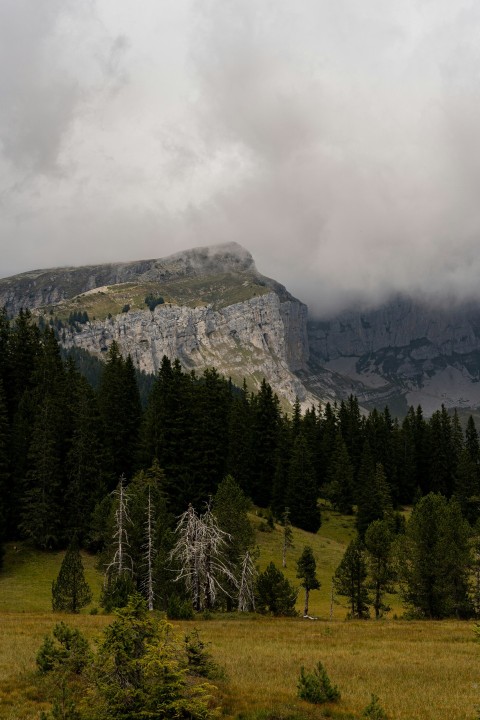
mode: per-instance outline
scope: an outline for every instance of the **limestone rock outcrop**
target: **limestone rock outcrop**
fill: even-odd
[[[156,373],[165,354],[171,359],[178,358],[186,369],[202,370],[215,365],[218,371],[240,384],[245,376],[251,386],[258,386],[264,376],[280,396],[293,403],[297,395],[301,401],[313,400],[293,371],[306,366],[308,351],[306,331],[307,310],[305,305],[289,299],[283,304],[273,291],[264,295],[217,310],[210,306],[193,308],[166,304],[159,305],[151,312],[146,310],[124,313],[103,321],[90,322],[65,332],[63,342],[66,347],[79,347],[98,355],[104,354],[115,339],[124,355],[130,354],[138,368],[148,373]]]

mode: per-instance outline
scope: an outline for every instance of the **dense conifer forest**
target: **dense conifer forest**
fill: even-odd
[[[406,604],[427,617],[468,616],[478,610],[478,592],[472,594],[471,578],[475,570],[475,530],[480,513],[480,443],[472,417],[463,431],[456,413],[452,415],[443,407],[426,420],[420,407],[410,409],[401,423],[386,410],[362,414],[356,398],[302,411],[298,402],[289,416],[283,413],[276,395],[264,380],[256,393],[233,385],[212,367],[199,376],[164,357],[153,384],[144,383],[141,402],[138,377],[130,357],[124,359],[113,342],[94,388],[70,357],[63,358],[53,328],[37,326],[28,310],[13,320],[0,313],[0,541],[27,539],[42,549],[66,548],[73,543],[99,555],[100,563],[114,571],[105,591],[104,606],[116,606],[136,587],[148,598],[148,578],[163,590],[154,596],[158,607],[177,603],[177,613],[192,589],[178,535],[182,526],[202,536],[210,549],[219,543],[218,562],[226,565],[221,591],[215,595],[215,581],[196,606],[219,604],[232,610],[232,596],[227,585],[243,580],[248,595],[248,572],[253,578],[255,559],[252,533],[245,516],[250,502],[269,511],[274,519],[316,533],[322,522],[318,497],[344,514],[354,514],[358,535],[335,574],[338,592],[348,596],[353,616],[365,617],[370,602],[377,617],[387,608],[384,599],[395,579],[403,584]],[[399,510],[414,505],[408,524]],[[359,589],[357,595],[348,591],[354,578]],[[402,570],[393,570],[392,554]]]

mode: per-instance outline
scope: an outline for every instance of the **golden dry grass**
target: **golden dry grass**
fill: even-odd
[[[313,720],[330,717],[340,720],[358,720],[372,693],[377,694],[390,720],[474,720],[480,701],[480,644],[474,641],[473,623],[463,622],[412,622],[390,619],[379,621],[345,622],[346,604],[334,606],[333,621],[329,620],[331,577],[353,532],[353,520],[325,510],[323,524],[317,536],[294,529],[295,547],[289,551],[286,574],[296,585],[295,562],[305,545],[310,543],[316,555],[322,587],[311,594],[311,613],[319,616],[320,620],[279,619],[250,616],[218,616],[210,621],[197,620],[192,623],[175,623],[181,632],[193,625],[199,628],[202,638],[211,643],[211,651],[216,661],[227,669],[228,683],[220,682],[225,718],[242,716],[247,720],[266,720],[265,710],[273,718],[303,717]],[[51,581],[58,572],[63,554],[38,553],[25,545],[8,545],[4,568],[0,578],[0,720],[34,720],[46,705],[34,676],[35,655],[44,637],[59,619],[78,627],[90,637],[98,635],[111,618],[101,615],[62,616],[51,613]],[[324,664],[332,681],[339,686],[342,696],[340,703],[322,709],[300,701],[296,696],[296,684],[301,664],[311,670],[319,660]],[[258,532],[257,538],[260,548],[260,565],[262,569],[272,560],[280,567],[282,528],[277,525],[272,533]],[[101,578],[94,566],[94,558],[84,555],[87,578],[94,591],[94,604],[98,602]],[[401,602],[396,598],[395,611],[401,613]],[[257,528],[263,519],[255,515],[253,520]],[[300,593],[297,608],[302,609],[303,598]]]
[[[480,649],[473,639],[472,624],[458,622],[412,622],[402,621],[332,622],[276,619],[258,619],[250,621],[218,621],[201,624],[202,635],[211,641],[213,654],[226,668],[230,679],[227,708],[238,713],[268,708],[278,715],[294,711],[322,718],[322,712],[296,699],[296,682],[301,664],[311,670],[319,659],[323,662],[332,681],[338,685],[342,695],[341,702],[331,709],[341,717],[358,717],[375,692],[391,720],[472,720],[480,700]]]
[[[216,661],[226,669],[228,681],[220,683],[225,717],[251,716],[264,709],[279,718],[294,715],[311,718],[324,718],[324,711],[299,700],[296,696],[296,684],[300,666],[312,669],[320,659],[324,664],[332,681],[338,685],[342,695],[340,703],[328,707],[332,718],[358,718],[374,692],[392,720],[474,720],[476,706],[480,704],[480,647],[474,640],[472,622],[421,622],[395,621],[335,622],[229,616],[209,621],[195,621],[202,638],[211,643],[210,649]],[[40,613],[0,614],[1,632],[0,659],[0,719],[5,720],[33,720],[46,705],[33,676],[35,654],[43,638],[60,618],[79,628],[90,637],[98,635],[111,618],[104,616],[64,616]],[[192,623],[175,623],[180,632],[192,627]]]

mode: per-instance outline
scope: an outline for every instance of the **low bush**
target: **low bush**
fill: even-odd
[[[306,672],[304,667],[301,668],[298,684],[298,696],[302,699],[315,704],[319,704],[336,701],[340,699],[340,693],[337,686],[332,685],[330,680],[321,662],[319,662],[312,672]]]
[[[378,697],[372,694],[371,701],[367,707],[365,708],[361,717],[361,720],[389,720],[385,712],[382,707],[378,703]]]

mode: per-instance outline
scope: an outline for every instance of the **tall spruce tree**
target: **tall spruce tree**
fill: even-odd
[[[469,599],[469,576],[472,559],[469,542],[471,531],[467,521],[462,518],[460,506],[455,500],[447,501],[445,497],[439,494],[430,493],[420,499],[414,507],[411,517],[407,525],[399,560],[399,571],[405,601],[415,614],[432,619],[437,619],[452,616],[465,617],[471,613],[471,605]]]
[[[98,405],[103,424],[103,429],[106,449],[109,457],[112,483],[121,475],[131,476],[136,464],[136,455],[141,409],[136,376],[131,358],[124,360],[120,352],[118,344],[114,341],[109,349],[103,370],[98,391]]]
[[[106,491],[108,478],[105,472],[105,452],[102,440],[102,427],[95,394],[86,380],[70,367],[67,381],[70,387],[72,422],[72,433],[66,458],[65,469],[67,479],[64,500],[67,522],[66,526],[67,534],[76,536],[82,545],[90,532],[91,517],[96,504],[102,501]]]
[[[228,382],[214,369],[206,369],[196,388],[196,402],[194,406],[195,430],[193,437],[194,456],[191,471],[192,482],[188,500],[195,505],[207,499],[217,488],[225,474],[228,450],[228,422],[231,397],[231,388]]]
[[[392,505],[390,493],[390,489],[387,483],[383,467],[380,463],[377,462],[373,471],[366,472],[361,486],[358,491],[356,526],[360,537],[364,539],[367,528],[374,520],[379,520],[384,518],[385,514],[392,511]]]
[[[301,580],[301,585],[305,591],[305,598],[303,615],[308,616],[310,590],[314,590],[319,589],[320,583],[316,574],[316,563],[312,548],[309,546],[305,546],[301,555],[297,562],[297,568],[296,577]]]
[[[174,543],[173,524],[174,519],[169,510],[166,492],[167,480],[163,470],[155,460],[152,467],[145,471],[138,471],[126,490],[128,497],[128,513],[130,520],[128,531],[129,546],[128,551],[132,560],[134,584],[150,604],[149,599],[152,589],[154,595],[153,602],[155,608],[166,609],[169,597],[174,591],[173,575],[169,565],[168,557]]]
[[[350,542],[340,563],[335,572],[334,579],[334,584],[337,594],[344,596],[348,599],[350,609],[349,616],[351,618],[364,619],[369,617],[369,609],[370,599],[367,587],[367,578],[368,574],[364,546],[360,539],[356,538]]]
[[[73,613],[77,613],[91,601],[92,595],[89,587],[85,579],[83,565],[77,542],[74,540],[68,548],[63,560],[61,566],[57,579],[52,584],[52,603],[53,611],[65,611]]]
[[[61,453],[58,435],[55,431],[55,420],[56,404],[53,398],[47,394],[35,422],[28,454],[28,459],[30,468],[25,479],[25,490],[23,495],[21,528],[24,534],[33,540],[37,546],[43,549],[52,549],[62,544],[64,540],[63,515],[61,511],[62,493],[62,476]]]
[[[353,511],[353,497],[354,493],[353,478],[353,468],[348,453],[346,445],[340,433],[337,433],[333,451],[327,473],[327,483],[324,489],[325,494],[332,503],[335,509],[344,514],[351,514]]]
[[[307,442],[301,433],[295,440],[291,457],[288,476],[288,486],[286,498],[292,524],[309,532],[316,533],[321,525],[321,516],[318,504],[318,495],[315,471]]]
[[[221,482],[213,499],[213,513],[218,522],[218,526],[223,532],[227,533],[225,551],[226,558],[236,578],[241,576],[241,566],[247,552],[251,552],[254,546],[254,533],[247,514],[250,507],[250,502],[246,497],[240,487],[231,476],[226,476]],[[228,611],[233,608],[233,598],[236,593],[236,587],[227,581],[227,592],[225,596],[225,601]]]
[[[392,550],[393,536],[388,521],[379,519],[372,522],[368,527],[365,534],[365,545],[367,552],[367,561],[370,579],[370,586],[373,592],[372,602],[376,620],[390,609],[385,602],[385,594],[393,592],[393,582],[395,578],[392,556]]]
[[[195,485],[196,472],[195,461],[196,454],[195,433],[196,411],[195,406],[198,381],[193,373],[187,374],[183,372],[178,359],[173,363],[164,355],[149,397],[141,430],[140,453],[142,467],[150,467],[155,459],[165,472],[167,480],[167,490],[171,511],[177,514],[183,512],[191,498],[190,494]]]
[[[252,455],[255,459],[251,472],[249,494],[253,501],[261,507],[268,507],[270,503],[272,486],[276,464],[280,420],[280,413],[278,397],[274,394],[269,384],[263,379],[258,393],[251,398],[252,433]]]
[[[252,446],[251,417],[249,395],[245,380],[241,390],[233,395],[229,408],[228,429],[228,436],[227,473],[234,477],[244,492],[248,490],[252,461]]]
[[[479,468],[466,448],[461,451],[455,474],[454,495],[460,505],[463,515],[470,523],[473,526],[476,522],[480,514],[480,487]]]

